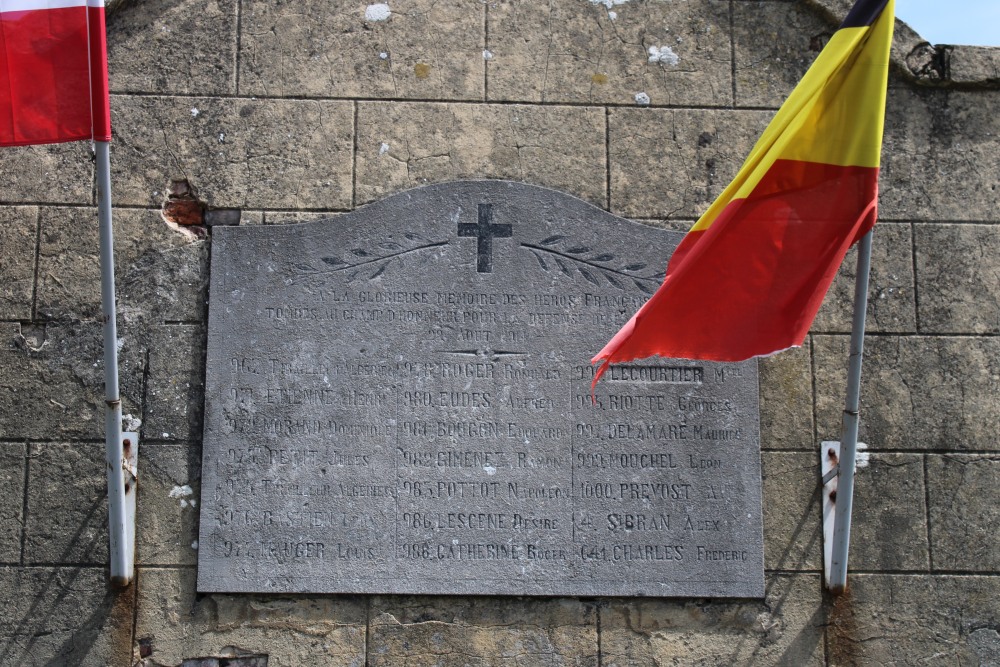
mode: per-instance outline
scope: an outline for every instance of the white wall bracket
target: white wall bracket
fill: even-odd
[[[134,571],[136,536],[136,507],[138,476],[137,467],[137,457],[139,442],[139,434],[135,432],[122,432],[122,446],[123,456],[121,464],[125,495],[123,511],[125,526],[124,541],[122,545],[127,570],[123,574],[124,581],[131,582],[134,576]]]
[[[821,468],[822,502],[824,576],[826,588],[829,588],[831,583],[831,563],[833,550],[837,492],[839,477],[840,441],[823,441],[820,446]],[[863,451],[866,447],[865,443],[858,443],[857,448]]]

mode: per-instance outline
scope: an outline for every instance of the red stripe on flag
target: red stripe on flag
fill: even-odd
[[[874,224],[878,169],[778,160],[747,199],[733,200],[707,230],[689,233],[672,256],[663,286],[595,359],[613,363],[655,355],[725,361],[739,361],[801,344],[850,245],[866,233]]]
[[[95,106],[102,111],[98,135],[111,135],[107,126],[107,93],[105,43],[103,35],[103,9],[80,6],[63,8],[0,13],[0,145],[24,145],[89,139],[94,135],[92,122]],[[95,67],[94,76],[101,81],[101,88],[92,99],[90,58],[91,51],[100,56],[100,64]],[[88,11],[100,21],[100,38],[88,34]]]
[[[100,6],[88,6],[88,22],[90,53],[91,98],[93,126],[93,140],[98,141],[111,141],[111,127],[105,20],[105,9],[102,3]]]

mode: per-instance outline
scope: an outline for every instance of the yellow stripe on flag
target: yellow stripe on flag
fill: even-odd
[[[873,26],[844,28],[837,30],[758,140],[737,175],[689,231],[706,230],[731,201],[748,197],[777,159],[785,159],[845,166],[879,167],[888,71],[889,46],[894,25],[894,0],[890,0]]]

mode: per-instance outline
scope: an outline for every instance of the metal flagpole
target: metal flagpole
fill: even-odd
[[[840,446],[833,538],[828,587],[833,594],[842,594],[846,589],[848,555],[849,549],[859,420],[860,386],[869,280],[872,236],[872,229],[859,241],[854,305],[848,374],[847,390]]]
[[[95,141],[100,245],[100,258],[104,348],[105,392],[106,407],[105,414],[106,457],[108,486],[111,584],[117,586],[127,586],[133,577],[134,527],[130,534],[126,509],[126,486],[125,473],[128,468],[122,432],[122,414],[118,379],[117,334],[112,222],[110,192],[110,170],[109,141]],[[134,483],[130,483],[132,496],[134,502]]]

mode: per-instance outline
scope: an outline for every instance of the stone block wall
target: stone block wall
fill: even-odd
[[[279,224],[335,215],[413,186],[462,178],[508,178],[566,191],[619,215],[684,230],[733,177],[752,143],[844,15],[848,0],[451,0],[394,0],[385,8],[341,1],[120,0],[109,7],[109,40],[114,141],[112,150],[123,401],[127,425],[141,431],[136,583],[124,591],[109,591],[103,444],[103,407],[95,197],[91,153],[85,144],[5,149],[0,154],[0,581],[0,665],[125,665],[239,664],[298,665],[710,665],[997,664],[1000,660],[1000,344],[1000,49],[931,46],[897,23],[881,182],[881,221],[876,231],[860,424],[869,455],[858,475],[849,595],[835,599],[823,592],[818,442],[839,437],[853,284],[853,253],[848,257],[804,347],[760,362],[767,594],[764,600],[701,600],[372,596],[200,595],[195,592],[204,345],[211,227],[169,227],[161,214],[170,194],[187,188],[190,212],[210,222],[239,214],[240,224]]]

